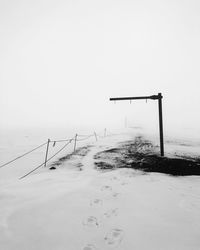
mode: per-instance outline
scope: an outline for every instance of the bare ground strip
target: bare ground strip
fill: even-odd
[[[102,170],[112,170],[118,168],[131,168],[148,172],[156,172],[168,174],[175,176],[200,175],[200,159],[196,158],[176,157],[177,158],[162,157],[157,154],[155,148],[151,142],[140,136],[136,137],[134,141],[128,141],[119,145],[119,147],[109,149],[98,153],[94,156],[96,168]]]

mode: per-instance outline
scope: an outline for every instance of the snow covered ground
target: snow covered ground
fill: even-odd
[[[145,173],[131,169],[119,169],[103,172],[94,169],[94,154],[116,146],[120,142],[134,138],[129,134],[122,134],[101,139],[97,142],[92,142],[86,155],[75,155],[54,170],[44,168],[21,180],[15,178],[0,183],[0,249],[7,250],[33,250],[67,250],[107,250],[111,249],[130,250],[134,249],[145,250],[166,250],[200,250],[200,176],[180,177],[172,177],[168,175],[155,173]],[[168,143],[168,150],[172,148]]]

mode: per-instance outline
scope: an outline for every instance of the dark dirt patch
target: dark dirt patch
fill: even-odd
[[[87,155],[90,150],[90,147],[92,146],[84,146],[86,147],[81,147],[76,149],[76,151],[69,154],[63,157],[59,158],[59,160],[57,161],[62,162],[70,159],[74,156],[81,156],[83,157]]]
[[[81,172],[83,170],[82,166],[83,168],[83,164],[81,163],[77,163],[76,166]]]
[[[55,162],[54,162],[50,165],[53,166],[59,166],[63,163],[57,161]]]
[[[75,159],[79,161],[85,156],[89,153],[91,146],[85,146],[83,147],[77,148],[76,151],[66,155],[66,156],[60,158],[56,161],[51,164],[51,167],[54,167],[62,165],[62,163],[66,161],[71,159]],[[82,166],[84,166],[79,162],[74,165],[81,171],[82,170]]]
[[[164,173],[176,176],[195,175],[200,175],[200,160],[191,160],[175,158],[171,158],[163,157],[156,155],[150,155],[138,154],[136,157],[137,161],[132,163],[130,167],[148,172],[155,172]]]
[[[52,170],[55,170],[57,168],[53,166],[48,169]]]
[[[107,150],[97,153],[94,157],[95,160],[102,159],[109,159],[113,160],[113,159],[117,160],[120,156],[122,154],[122,150],[121,150],[118,148],[115,148]]]
[[[112,170],[116,168],[116,166],[112,164],[101,161],[99,162],[95,162],[95,165],[97,169],[106,170]]]
[[[128,141],[122,144],[117,148],[110,149],[99,153],[95,157],[95,159],[100,161],[95,163],[97,169],[108,170],[112,170],[118,168],[132,168],[143,171],[148,172],[156,172],[168,174],[175,176],[196,175],[200,175],[200,159],[196,158],[174,158],[162,157],[157,154],[154,149],[155,149],[151,142],[145,140],[141,137],[136,137],[134,141]]]

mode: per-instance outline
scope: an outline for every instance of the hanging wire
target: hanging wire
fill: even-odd
[[[88,135],[78,134],[79,137],[87,137],[92,135],[93,134]]]
[[[94,134],[92,135],[90,135],[85,138],[81,139],[77,139],[77,141],[83,141],[88,139],[94,136]],[[78,136],[79,136],[79,135],[78,134]]]
[[[48,143],[46,142],[37,147],[27,152],[22,155],[21,155],[10,161],[0,166],[0,168],[1,168],[19,159],[25,156],[38,149],[42,147]]]
[[[70,139],[63,139],[61,140],[50,141],[53,142],[57,142],[55,143],[60,142],[66,142],[72,140]]]

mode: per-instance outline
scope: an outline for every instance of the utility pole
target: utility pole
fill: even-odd
[[[159,117],[159,123],[160,139],[160,148],[161,156],[164,156],[164,143],[163,128],[163,123],[162,108],[162,98],[163,98],[161,93],[158,93],[158,101]]]
[[[160,152],[161,156],[164,156],[164,146],[163,129],[163,125],[162,108],[162,99],[163,97],[161,93],[158,93],[158,95],[145,96],[135,97],[122,97],[110,98],[110,101],[114,101],[129,100],[138,100],[145,99],[158,100],[158,106],[159,120],[159,124],[160,140]]]

